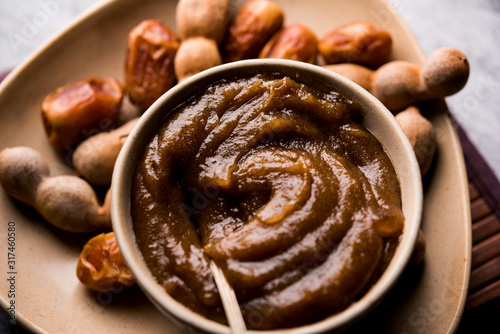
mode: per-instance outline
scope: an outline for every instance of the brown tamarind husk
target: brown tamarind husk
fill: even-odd
[[[4,148],[0,153],[0,183],[7,194],[33,207],[51,224],[61,229],[69,232],[84,233],[103,230],[107,231],[111,230],[110,206],[110,195],[109,191],[103,205],[99,204],[93,188],[84,180],[76,176],[66,175],[50,177],[48,167],[42,156],[34,149],[27,147]]]

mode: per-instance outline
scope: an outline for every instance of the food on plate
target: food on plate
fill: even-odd
[[[406,135],[415,153],[420,169],[422,175],[425,175],[428,171],[431,165],[435,152],[437,144],[433,124],[421,115],[419,109],[412,106],[394,116]]]
[[[456,93],[464,87],[468,79],[470,69],[467,57],[458,50],[446,47],[435,50],[426,59],[421,68],[410,62],[397,60],[386,63],[375,71],[370,70],[354,64],[326,65],[327,69],[340,74],[357,83],[370,92],[377,98],[390,110],[395,113],[417,103],[433,99],[439,99]]]
[[[109,192],[102,206],[98,203],[95,192],[87,182],[75,176],[66,175],[50,177],[48,167],[42,156],[36,150],[26,147],[5,148],[0,153],[0,182],[6,193],[18,200],[26,203],[34,208],[51,224],[65,231],[81,233],[103,230],[111,230],[111,222],[109,208],[110,199]]]
[[[73,154],[72,160],[77,172],[93,185],[102,186],[106,186],[111,184],[112,175],[115,162],[122,147],[129,134],[140,118],[135,118],[118,128],[108,132],[103,132],[95,135],[85,140],[78,146]]]
[[[179,40],[175,33],[169,28],[157,20],[145,20],[131,30],[128,36],[128,47],[125,62],[124,81],[125,79],[125,89],[129,97],[130,101],[142,110],[146,109],[157,99],[176,84],[176,80],[174,72],[174,59],[179,46]]]
[[[181,0],[177,3],[176,12],[176,24],[179,35],[182,40],[186,40],[192,37],[206,37],[204,38],[215,40],[217,44],[221,43],[225,35],[229,18],[230,5],[228,0]]]
[[[343,64],[326,65],[323,67],[329,70],[347,78],[362,87],[367,91],[371,92],[372,88],[373,75],[373,71],[370,69],[360,65],[349,63],[341,63]]]
[[[318,41],[316,35],[308,28],[301,24],[292,24],[287,26],[286,26],[274,35],[263,48],[259,54],[259,58],[274,58],[287,59],[307,62],[313,64],[316,62]]]
[[[125,288],[129,288],[135,285],[135,281],[131,273],[126,266],[118,247],[114,232],[100,234],[94,237],[87,242],[84,247],[78,261],[76,271],[77,276],[81,283],[87,287],[95,291],[120,291]]]
[[[333,30],[326,34],[319,42],[319,50],[325,60],[328,64],[347,63],[353,63],[363,65],[372,68],[377,68],[388,61],[391,53],[392,43],[392,39],[389,33],[370,22],[362,21],[364,22],[356,22],[344,25]]]
[[[110,78],[90,78],[58,88],[55,92],[46,96],[42,103],[41,112],[43,124],[47,135],[51,144],[58,148],[64,148],[72,146],[76,144],[83,139],[97,132],[108,130],[114,126],[122,100],[123,94],[123,90],[120,84],[116,79]]]
[[[368,290],[382,274],[397,248],[404,224],[399,181],[390,159],[379,141],[361,124],[363,110],[357,102],[325,86],[318,90],[277,74],[225,79],[215,83],[171,112],[146,145],[136,167],[133,179],[131,206],[132,220],[138,246],[153,275],[171,296],[192,309],[206,316],[220,301],[208,262],[209,257],[218,264],[235,291],[248,328],[269,329],[293,327],[311,323],[343,310]]]
[[[369,289],[389,264],[404,226],[398,180],[391,163],[378,141],[357,122],[363,117],[358,105],[341,94],[320,92],[287,78],[259,76],[218,83],[176,110],[151,141],[137,167],[132,200],[135,232],[142,252],[154,276],[170,295],[199,313],[222,323],[226,322],[218,292],[207,261],[211,258],[221,267],[236,293],[248,327],[256,329],[286,328],[311,323],[343,310]],[[414,149],[423,175],[429,170],[436,144],[432,126],[412,104],[457,93],[466,83],[469,73],[468,59],[460,51],[446,47],[431,54],[422,68],[405,61],[389,61],[392,39],[388,32],[369,22],[357,22],[334,29],[319,41],[313,32],[301,24],[284,25],[284,13],[280,6],[269,0],[251,0],[243,6],[229,23],[229,0],[179,0],[176,13],[177,34],[157,20],[145,20],[129,32],[123,87],[114,78],[92,78],[62,87],[42,101],[42,120],[51,145],[65,149],[94,134],[76,148],[73,159],[77,172],[95,186],[110,185],[115,159],[137,119],[109,132],[97,134],[115,127],[124,92],[141,111],[147,109],[155,100],[179,82],[199,72],[222,63],[219,45],[226,61],[254,58],[283,58],[315,63],[319,51],[331,70],[349,78],[375,95],[393,112],[403,111],[396,116]],[[9,195],[34,207],[50,224],[69,232],[88,232],[111,229],[109,192],[101,206],[91,185],[76,176],[50,176],[48,166],[37,151],[23,146],[0,151],[0,183]],[[112,291],[132,286],[135,281],[123,262],[113,233],[98,235],[86,244],[76,267],[79,280],[94,291]],[[425,237],[420,233],[411,263],[421,263],[425,253]]]
[[[246,3],[237,13],[228,28],[228,35],[223,46],[223,50],[224,60],[229,62],[234,61],[253,58],[257,58],[262,48],[275,33],[282,27],[284,20],[284,14],[282,8],[274,2],[266,0],[253,0]]]
[[[218,65],[222,63],[221,57],[216,43],[215,41],[204,37],[192,37],[182,42],[175,58],[175,73],[180,83],[181,82],[195,74]]]

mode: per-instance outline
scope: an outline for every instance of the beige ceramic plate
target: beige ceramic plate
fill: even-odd
[[[91,235],[77,236],[62,232],[50,226],[32,209],[11,199],[0,190],[0,248],[4,253],[0,262],[0,301],[4,309],[12,299],[8,297],[7,266],[7,222],[14,222],[16,227],[16,293],[15,300],[17,320],[30,330],[43,333],[138,333],[181,333],[172,321],[162,316],[138,289],[120,293],[94,293],[87,290],[78,282],[75,273],[76,262],[83,245]],[[470,214],[467,182],[460,144],[447,115],[445,104],[435,104],[436,113],[430,117],[436,128],[439,143],[436,162],[430,176],[426,180],[423,228],[429,246],[424,265],[407,273],[395,289],[374,313],[353,328],[353,332],[416,333],[452,333],[458,325],[465,301],[469,277],[471,243]],[[30,146],[40,151],[48,161],[53,174],[71,173],[65,162],[67,154],[55,151],[49,144],[43,131],[39,110],[43,97],[60,86],[90,76],[113,76],[121,79],[128,31],[143,19],[159,18],[173,28],[176,0],[116,0],[105,3],[83,17],[13,72],[0,86],[0,148],[22,145]],[[355,20],[374,21],[391,32],[394,39],[394,58],[408,60],[420,64],[423,59],[422,51],[395,11],[384,0],[287,0],[280,0],[289,22],[303,22],[321,36],[333,27]]]

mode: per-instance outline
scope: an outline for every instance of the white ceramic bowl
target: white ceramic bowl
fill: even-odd
[[[261,331],[257,333],[318,333],[342,331],[363,317],[379,303],[399,278],[410,259],[418,235],[421,219],[423,195],[419,168],[412,149],[405,135],[390,112],[375,98],[361,87],[342,77],[318,66],[287,60],[261,59],[236,62],[216,67],[198,74],[172,88],[155,102],[144,114],[126,141],[116,162],[112,184],[112,200],[111,205],[113,226],[122,255],[140,287],[158,309],[182,326],[194,332],[230,333],[230,328],[205,318],[185,307],[169,296],[155,280],[143,259],[135,240],[130,211],[131,183],[136,164],[146,143],[153,135],[164,117],[177,106],[213,83],[223,78],[249,75],[267,72],[280,73],[313,88],[319,88],[326,84],[360,103],[366,114],[362,123],[368,129],[379,139],[392,160],[401,185],[403,210],[406,219],[402,238],[390,264],[376,284],[363,296],[343,311],[313,324],[289,329],[269,331]]]

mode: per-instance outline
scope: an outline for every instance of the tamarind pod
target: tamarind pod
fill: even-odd
[[[110,200],[110,193],[108,192],[104,204],[100,207],[95,193],[91,186],[85,181],[75,176],[67,175],[50,177],[48,167],[40,153],[28,147],[5,148],[0,154],[0,184],[9,195],[33,207],[51,224],[65,231],[83,233],[101,230],[111,230],[111,221],[109,208]]]

